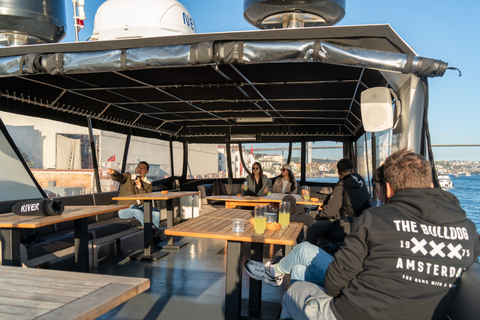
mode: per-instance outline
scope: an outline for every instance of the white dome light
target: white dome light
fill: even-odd
[[[163,36],[196,33],[196,29],[194,21],[187,9],[180,3],[176,0],[108,0],[99,7],[95,16],[92,40],[108,40]]]

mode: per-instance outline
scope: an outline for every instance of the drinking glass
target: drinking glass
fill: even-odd
[[[246,180],[243,184],[243,191],[248,191],[248,184]]]
[[[290,202],[282,202],[280,206],[279,217],[279,222],[283,229],[289,225],[290,217]]]
[[[244,231],[244,220],[246,219],[234,218],[232,220],[232,231],[236,234],[243,233]]]
[[[304,186],[303,189],[303,196],[306,201],[309,201],[310,197],[310,187],[308,186]]]
[[[269,223],[276,223],[277,221],[277,216],[276,212],[267,212],[266,217],[266,222]]]
[[[264,234],[266,227],[266,215],[265,206],[255,206],[255,207],[254,228],[256,233]]]

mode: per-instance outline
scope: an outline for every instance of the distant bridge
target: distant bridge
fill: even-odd
[[[480,144],[432,144],[432,147],[480,147]],[[283,150],[287,150],[290,148],[286,147],[270,147],[266,148],[254,148],[255,151],[268,151]],[[344,148],[341,146],[310,146],[312,147],[307,147],[307,149],[329,149]],[[293,150],[301,150],[301,147],[292,147]],[[248,149],[247,145],[244,149]]]
[[[432,144],[432,147],[480,147],[480,144]]]

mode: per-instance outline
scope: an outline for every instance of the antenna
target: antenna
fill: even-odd
[[[85,10],[84,8],[85,4],[85,0],[72,0],[73,4],[74,23],[75,33],[76,42],[78,42],[79,41],[78,32],[82,29],[84,28],[84,20],[86,20]]]

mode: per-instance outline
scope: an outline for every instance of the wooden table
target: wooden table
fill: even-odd
[[[169,252],[153,251],[152,230],[152,209],[154,200],[166,201],[171,200],[177,202],[172,204],[172,211],[167,213],[167,229],[173,226],[175,204],[181,210],[178,199],[182,197],[198,195],[199,191],[187,191],[185,192],[168,192],[167,194],[163,194],[160,192],[156,192],[141,194],[137,194],[125,196],[114,197],[113,200],[144,200],[144,248],[143,252],[139,252],[131,256],[132,259],[145,260],[157,260],[169,254]],[[174,243],[174,236],[168,236],[166,245],[161,247],[165,249],[178,249],[187,243]]]
[[[130,206],[122,205],[99,205],[97,206],[66,206],[64,211],[61,215],[43,216],[25,216],[8,213],[0,215],[0,224],[2,243],[2,265],[21,266],[20,251],[20,237],[21,229],[29,229],[36,228],[74,220],[74,233],[76,270],[82,272],[89,272],[88,235],[88,222],[87,218],[93,216],[128,208]]]
[[[225,299],[225,319],[240,319],[241,309],[241,297],[243,264],[242,247],[243,243],[250,242],[252,247],[251,252],[251,259],[259,261],[263,259],[263,243],[285,245],[285,254],[289,253],[293,247],[299,234],[303,229],[303,223],[291,222],[286,229],[278,231],[267,231],[262,235],[256,234],[253,226],[248,221],[252,216],[249,210],[225,209],[220,209],[182,223],[165,230],[165,234],[180,236],[217,239],[227,240],[227,257],[226,276]],[[249,310],[258,313],[260,309],[261,299],[261,289],[262,282],[250,279],[249,302]],[[235,234],[232,230],[232,218],[239,218],[246,219],[245,224],[245,231],[241,234]]]
[[[0,298],[2,302],[0,306],[0,319],[16,319],[20,320],[35,319],[39,320],[56,319],[94,319],[140,293],[150,288],[150,280],[145,278],[138,278],[97,274],[89,274],[45,269],[23,268],[4,266],[0,266]]]
[[[284,197],[289,194],[275,193],[270,194],[272,195],[264,196],[247,196],[225,195],[207,196],[206,199],[216,201],[225,201],[225,207],[233,209],[239,206],[255,206],[261,204],[265,205],[270,204],[272,205],[281,203]],[[323,200],[319,200],[319,202],[306,201],[302,196],[297,194],[292,194],[296,199],[297,204],[316,206],[323,206]]]

